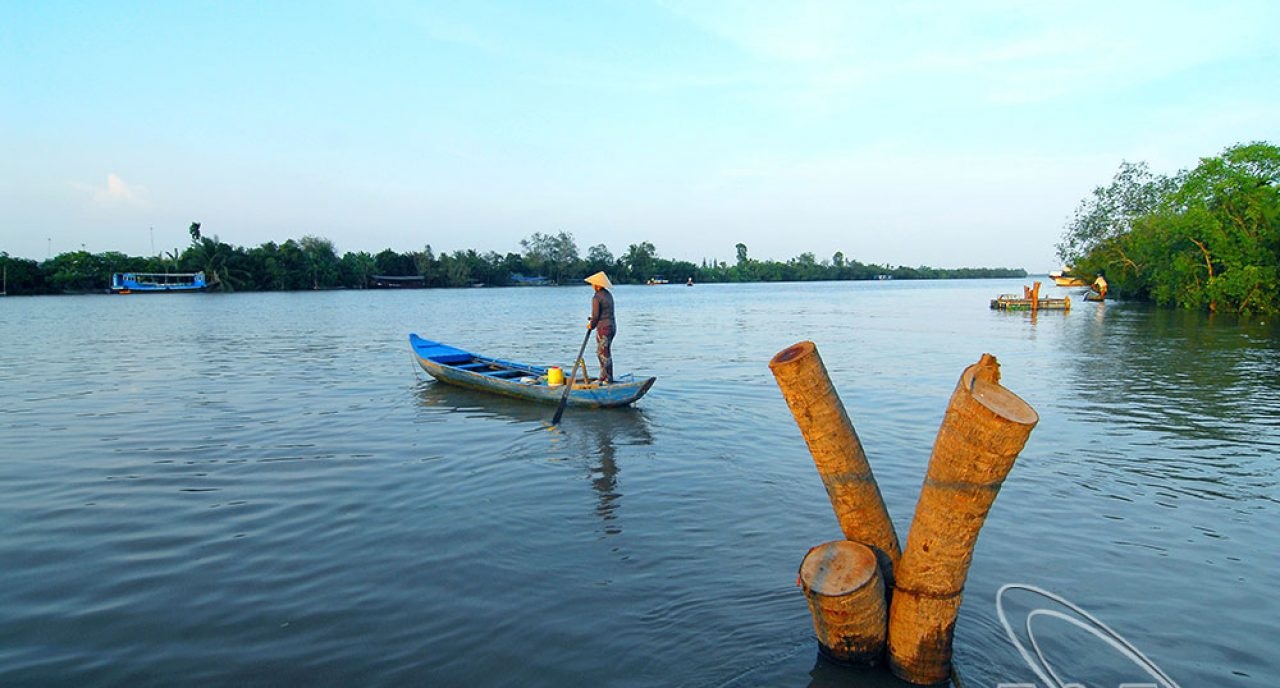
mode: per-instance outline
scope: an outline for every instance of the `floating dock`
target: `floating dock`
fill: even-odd
[[[990,305],[991,309],[1004,310],[1069,310],[1071,306],[1071,297],[1057,298],[1045,298],[1033,299],[1025,298],[1012,294],[1005,294],[991,300]]]
[[[1034,312],[1040,310],[1069,310],[1071,306],[1071,297],[1057,298],[1040,298],[1039,293],[1041,283],[1037,281],[1030,287],[1024,286],[1022,297],[1014,294],[1003,294],[990,301],[990,308],[996,310],[1030,311]]]

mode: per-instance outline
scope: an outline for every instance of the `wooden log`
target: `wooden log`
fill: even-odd
[[[769,365],[810,451],[846,539],[872,546],[881,565],[885,581],[892,586],[894,568],[901,553],[899,541],[857,434],[832,384],[815,344],[804,340],[785,349],[774,356]]]
[[[890,608],[888,649],[890,669],[899,677],[916,684],[929,685],[943,682],[949,677],[954,626],[975,544],[980,529],[1002,483],[1039,419],[1033,407],[999,384],[999,365],[995,358],[985,353],[979,362],[965,369],[953,394],[934,445],[925,480],[898,569]]]
[[[869,666],[878,663],[885,647],[887,611],[884,586],[875,552],[866,545],[839,539],[810,549],[801,563],[798,582],[805,592],[821,651],[830,658],[841,663]]]

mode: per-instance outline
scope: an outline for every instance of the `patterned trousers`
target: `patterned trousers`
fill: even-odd
[[[611,345],[614,338],[614,333],[605,334],[597,330],[597,351],[600,367],[600,374],[599,378],[601,382],[613,382],[613,374],[611,350]]]

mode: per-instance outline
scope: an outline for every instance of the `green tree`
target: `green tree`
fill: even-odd
[[[447,276],[443,271],[440,260],[436,256],[431,246],[426,244],[423,251],[409,253],[409,258],[413,266],[413,273],[423,277],[426,284],[433,286],[447,286]],[[441,259],[445,258],[446,254],[442,254]]]
[[[247,272],[237,264],[235,258],[236,248],[221,242],[216,235],[212,239],[203,236],[183,253],[182,264],[190,270],[204,272],[210,288],[219,291],[233,291],[250,278]]]
[[[417,266],[412,256],[401,254],[387,248],[380,252],[375,257],[376,274],[388,276],[408,276],[419,275]]]
[[[589,248],[586,259],[585,274],[592,274],[602,271],[609,272],[614,268],[615,258],[605,244],[598,244]]]
[[[531,268],[527,266],[523,257],[519,254],[510,252],[502,257],[500,266],[497,271],[504,276],[502,281],[497,284],[507,284],[511,282],[511,277],[516,274],[525,275],[531,272]]]
[[[510,274],[504,270],[504,257],[496,252],[488,251],[479,257],[479,266],[473,270],[473,278],[481,283],[492,286],[504,285],[510,281]]]
[[[267,242],[246,252],[245,263],[245,268],[249,273],[250,279],[246,281],[246,287],[261,290],[280,290],[285,289],[286,277],[279,261],[279,246],[273,242]]]
[[[76,293],[106,290],[109,285],[110,273],[104,273],[97,259],[85,250],[60,254],[45,262],[40,268],[48,277],[48,283],[53,292]]]
[[[376,265],[374,258],[371,254],[362,251],[357,253],[347,252],[340,261],[341,281],[344,287],[361,289],[366,288],[370,276],[375,273]]]
[[[1154,211],[1172,187],[1173,180],[1153,174],[1146,163],[1130,163],[1123,161],[1109,186],[1095,188],[1090,197],[1081,202],[1067,227],[1061,242],[1057,246],[1058,257],[1066,264],[1074,266],[1088,255],[1102,249],[1121,250],[1114,240],[1124,235],[1130,230],[1135,219]],[[1122,252],[1111,257],[1120,263],[1130,259]]]
[[[278,247],[276,257],[283,280],[281,290],[299,290],[311,288],[312,284],[310,272],[310,264],[305,253],[299,243],[292,239],[288,239]]]
[[[1105,269],[1110,282],[1123,294],[1187,308],[1265,313],[1280,313],[1280,165],[1280,149],[1264,142],[1229,147],[1221,156],[1202,159],[1198,166],[1160,184],[1158,198],[1144,211],[1125,216],[1126,227],[1087,235],[1090,241],[1071,244],[1084,249],[1076,263],[1093,273]],[[1069,225],[1068,238],[1081,234],[1078,225]]]
[[[555,235],[536,233],[520,241],[526,264],[534,270],[543,273],[558,283],[573,264],[579,261],[578,250],[572,234],[561,231]]]
[[[1280,242],[1280,149],[1266,144],[1256,143],[1229,148],[1219,157],[1203,159],[1198,166],[1181,177],[1163,212],[1154,216],[1132,237],[1132,244],[1155,253],[1155,258],[1171,259],[1176,270],[1150,270],[1143,277],[1156,301],[1176,303],[1184,307],[1276,313]]]
[[[441,254],[438,263],[438,281],[437,286],[452,287],[465,287],[472,283],[473,278],[472,269],[478,261],[478,255],[473,251],[458,250],[451,254]]]
[[[811,252],[805,252],[788,262],[787,278],[791,280],[804,281],[819,280],[825,276],[821,267],[817,264],[815,255]]]
[[[4,276],[4,293],[11,295],[27,295],[43,293],[47,288],[45,284],[44,275],[39,266],[34,260],[9,257],[8,252],[0,252],[0,270]]]
[[[678,260],[672,261],[660,260],[657,268],[673,282],[682,281],[692,278],[697,282],[710,281],[703,279],[699,272],[698,266],[688,261]]]
[[[306,259],[310,272],[311,285],[312,289],[331,288],[339,285],[341,272],[340,261],[336,254],[333,243],[328,239],[310,235],[305,235],[299,242],[299,246]]]
[[[644,241],[638,244],[631,244],[619,261],[624,265],[632,281],[642,282],[654,276],[655,260],[657,253],[655,246],[651,242]]]

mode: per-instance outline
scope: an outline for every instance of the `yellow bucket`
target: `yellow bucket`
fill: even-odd
[[[564,377],[562,369],[559,367],[550,367],[547,371],[547,384],[550,386],[558,386],[564,384]]]

